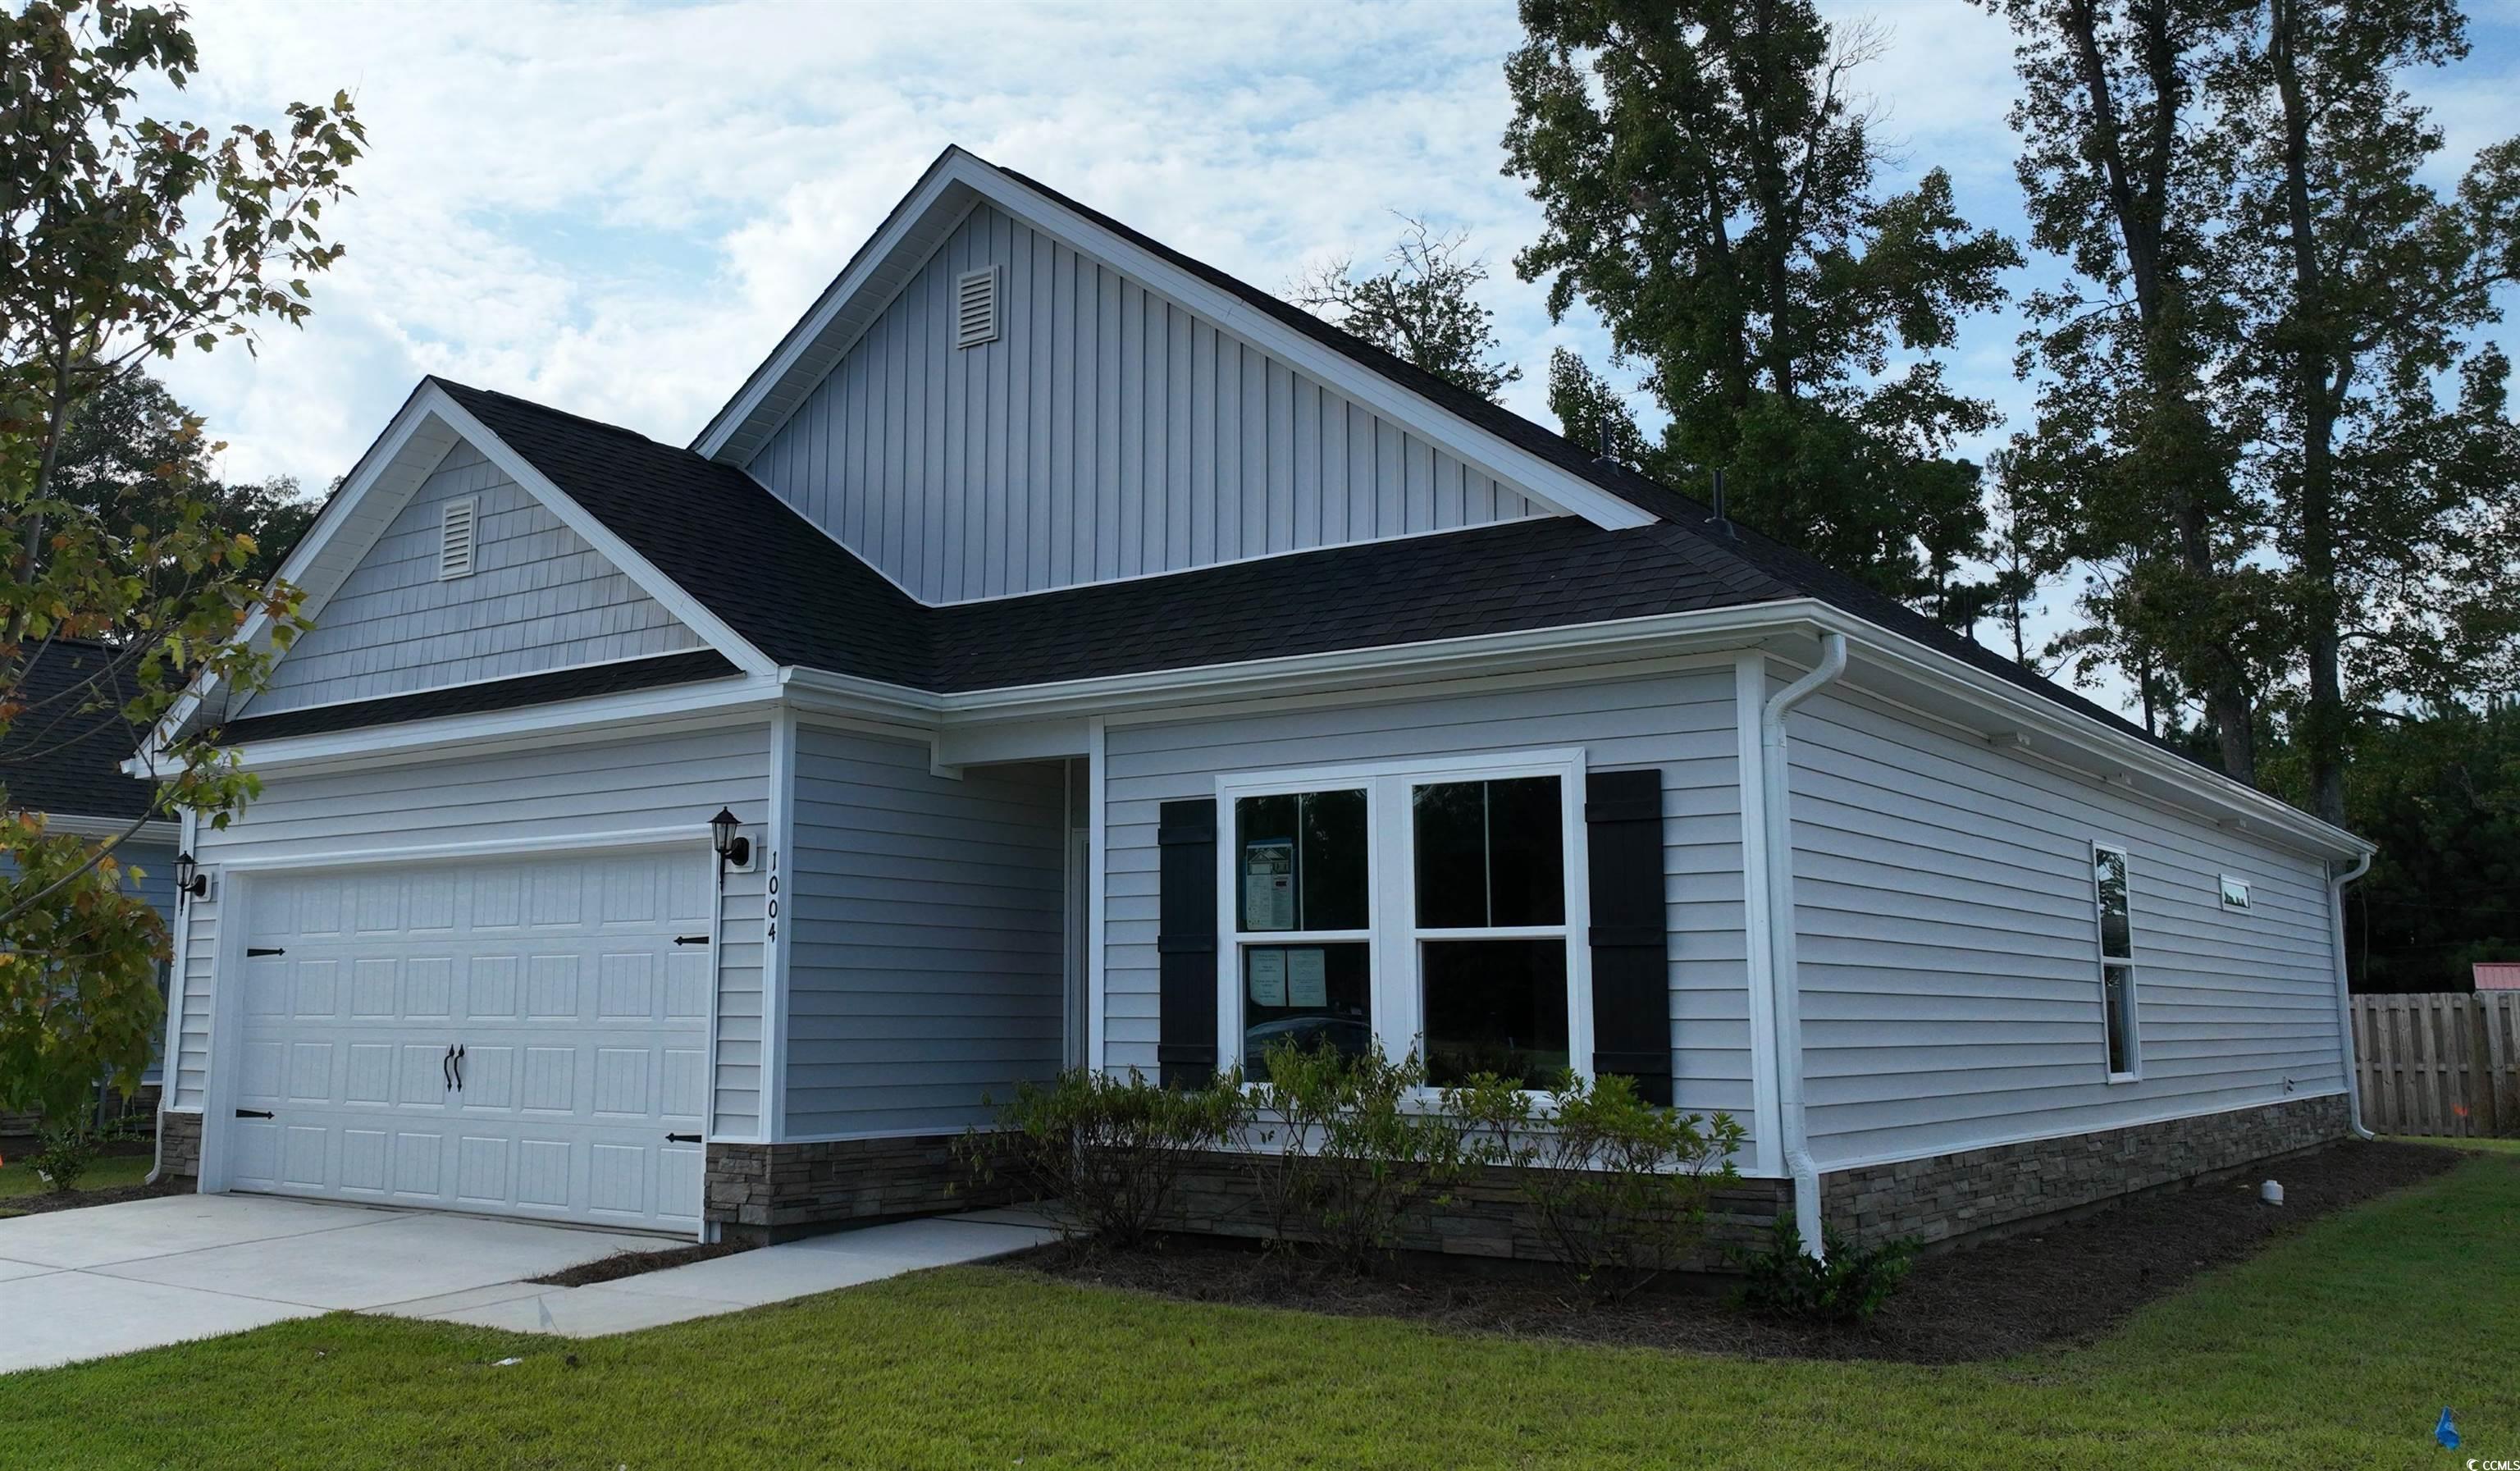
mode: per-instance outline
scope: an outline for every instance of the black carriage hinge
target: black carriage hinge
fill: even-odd
[[[710,937],[704,934],[691,935],[677,936],[674,941],[677,946],[696,945],[705,945]]]
[[[665,1137],[670,1142],[700,1142],[702,1137],[698,1134],[686,1134],[668,1133]]]
[[[246,952],[247,958],[256,958],[281,956],[286,954],[285,948],[273,947],[248,947]]]
[[[275,1117],[273,1111],[249,1109],[239,1107],[234,1110],[235,1118],[246,1118],[271,1119]]]

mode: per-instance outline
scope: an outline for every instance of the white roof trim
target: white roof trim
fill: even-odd
[[[817,380],[838,360],[978,198],[1060,241],[1445,449],[1470,467],[1555,510],[1614,530],[1648,524],[1655,518],[1646,511],[1437,405],[1008,176],[958,147],[942,156],[798,326],[703,430],[692,447],[704,456],[742,466],[805,396],[800,376]]]
[[[702,640],[747,674],[767,677],[778,666],[567,495],[433,381],[424,380],[360,461],[276,575],[303,591],[302,615],[315,619],[449,449],[460,440],[470,443]],[[142,749],[144,755],[173,737],[197,713],[215,681],[188,690],[154,730]],[[271,619],[256,609],[240,629],[237,639],[267,647]]]

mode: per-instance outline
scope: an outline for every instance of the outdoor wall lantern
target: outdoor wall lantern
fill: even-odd
[[[208,889],[208,876],[200,871],[196,859],[188,852],[179,852],[174,859],[175,886],[180,893],[196,898],[205,897]]]
[[[723,865],[730,865],[740,869],[749,864],[751,855],[751,839],[739,833],[740,821],[729,809],[723,808],[710,822],[714,848]]]

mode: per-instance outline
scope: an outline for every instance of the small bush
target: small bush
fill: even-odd
[[[999,1131],[968,1135],[961,1149],[976,1179],[986,1183],[1002,1166],[1015,1173],[1041,1196],[1063,1198],[1075,1226],[1090,1230],[1104,1244],[1125,1247],[1141,1244],[1169,1213],[1182,1171],[1195,1153],[1220,1147],[1239,1131],[1245,1112],[1241,1089],[1232,1080],[1196,1090],[1169,1090],[1148,1082],[1133,1068],[1125,1080],[1089,1068],[1065,1071],[1049,1087],[1026,1084],[999,1113]]]
[[[1823,1232],[1825,1262],[1816,1262],[1804,1254],[1797,1226],[1789,1217],[1778,1218],[1770,1249],[1756,1254],[1735,1249],[1732,1259],[1748,1273],[1740,1301],[1747,1310],[1772,1318],[1812,1323],[1858,1323],[1869,1320],[1894,1293],[1912,1267],[1916,1243],[1902,1239],[1860,1250],[1833,1232]]]
[[[1281,1042],[1265,1052],[1266,1079],[1255,1086],[1254,1110],[1243,1138],[1261,1196],[1272,1212],[1273,1239],[1282,1244],[1310,1238],[1346,1270],[1362,1274],[1396,1248],[1403,1216],[1420,1198],[1444,1202],[1443,1190],[1468,1168],[1460,1120],[1422,1107],[1418,1092],[1425,1087],[1425,1068],[1415,1051],[1395,1062],[1377,1048],[1359,1055]]]
[[[1444,1107],[1471,1130],[1467,1151],[1478,1163],[1508,1166],[1543,1238],[1580,1290],[1619,1299],[1684,1263],[1702,1239],[1708,1204],[1715,1193],[1738,1181],[1731,1157],[1744,1141],[1743,1129],[1729,1116],[1685,1115],[1639,1098],[1632,1079],[1612,1074],[1591,1081],[1569,1073],[1545,1099],[1524,1090],[1520,1080],[1484,1076],[1444,1092]]]
[[[56,1195],[71,1193],[108,1145],[142,1137],[136,1121],[124,1117],[94,1127],[82,1124],[67,1126],[45,1125],[38,1135],[38,1149],[27,1159],[28,1166]]]

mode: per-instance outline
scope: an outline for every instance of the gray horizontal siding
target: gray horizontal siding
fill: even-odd
[[[1538,510],[1521,495],[1067,246],[984,204],[975,209],[748,466],[763,483],[922,600],[956,602],[1191,567],[1244,557],[1521,517]],[[947,316],[956,277],[989,263],[1004,268],[1003,336],[991,344],[954,348]]]
[[[451,449],[318,614],[314,626],[276,665],[270,686],[249,702],[258,714],[701,647],[702,641],[468,442]],[[440,524],[447,500],[478,495],[475,573],[444,582],[437,578]]]
[[[2318,864],[1921,724],[1850,693],[1818,695],[1791,718],[1796,903],[1809,1128],[1822,1164],[1947,1152],[1997,1139],[2105,1129],[2153,1118],[2222,1109],[2343,1087],[2323,876]],[[2130,853],[2141,1080],[2107,1083],[2090,844],[2121,843]],[[2218,877],[2226,872],[2251,882],[2253,909],[2223,912]]]
[[[386,765],[356,772],[267,776],[263,794],[228,829],[200,835],[200,858],[209,868],[247,857],[308,859],[372,850],[511,840],[571,838],[687,825],[698,841],[712,814],[725,805],[757,831],[768,816],[768,731],[766,726],[670,734],[617,742],[565,745],[447,762]],[[760,865],[752,873],[728,873],[721,911],[718,1044],[712,1132],[733,1137],[757,1137],[759,1133],[764,904]],[[198,1109],[207,1094],[220,904],[204,901],[192,909],[174,1105]]]
[[[1062,1055],[1065,777],[1060,763],[968,768],[960,780],[933,776],[925,746],[809,726],[798,731],[794,820],[786,895],[789,924],[786,1135],[953,1133],[989,1121],[984,1095],[1004,1102],[1020,1083],[1055,1076]]]
[[[1754,1124],[1751,1042],[1744,949],[1734,680],[1730,666],[1711,671],[1147,726],[1114,726],[1106,736],[1105,1065],[1154,1073],[1159,1011],[1157,965],[1157,809],[1164,800],[1212,795],[1218,773],[1579,745],[1593,770],[1652,766],[1663,771],[1664,851],[1676,1100],[1686,1109],[1734,1114],[1746,1130]]]

